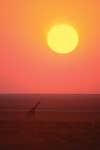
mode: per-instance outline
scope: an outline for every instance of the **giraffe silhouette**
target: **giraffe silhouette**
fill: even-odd
[[[33,106],[35,107],[33,107],[29,110],[27,114],[28,118],[32,119],[33,120],[37,119],[36,118],[36,110],[40,103],[40,101],[39,101]]]

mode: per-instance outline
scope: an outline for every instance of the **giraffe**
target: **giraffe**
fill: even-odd
[[[33,120],[35,120],[36,114],[36,110],[40,103],[40,101],[38,101],[28,112],[27,114],[28,118],[29,118]]]

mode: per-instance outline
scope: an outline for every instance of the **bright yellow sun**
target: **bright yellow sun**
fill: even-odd
[[[50,49],[57,53],[62,54],[66,54],[72,52],[77,46],[79,41],[79,37],[77,31],[72,26],[64,24],[59,24],[61,25],[56,25],[50,29],[47,35],[47,42]]]

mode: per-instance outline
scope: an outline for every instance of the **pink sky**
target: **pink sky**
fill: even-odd
[[[78,0],[72,1],[74,0],[66,1],[62,0],[58,2],[57,0],[53,1],[53,0],[47,2],[46,0],[38,0],[34,2],[31,0],[27,1],[23,0],[0,0],[0,93],[91,93],[100,93],[100,29],[100,25],[99,16],[100,12],[99,5],[100,7],[100,2],[96,0],[84,0],[82,1]],[[53,53],[48,47],[45,40],[45,36],[49,28],[53,25],[59,23],[65,23],[73,25],[78,31],[80,37],[80,41],[77,49],[73,52],[67,55],[61,55]]]

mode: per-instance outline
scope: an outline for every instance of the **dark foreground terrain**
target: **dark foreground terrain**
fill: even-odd
[[[100,95],[64,95],[60,96],[58,95],[45,95],[39,96],[35,95],[1,95],[0,98],[0,150],[100,150],[100,99]],[[31,118],[28,116],[27,118],[27,112],[32,108],[38,99],[40,101],[40,105],[36,111],[35,117]]]
[[[100,148],[100,123],[80,122],[82,123],[78,122],[59,123],[49,122],[34,122],[30,121],[26,122],[10,121],[9,122],[1,121],[0,124],[0,150],[34,150],[32,149],[38,150],[42,149],[49,150],[57,150],[55,149],[62,150],[94,150],[99,150]]]

